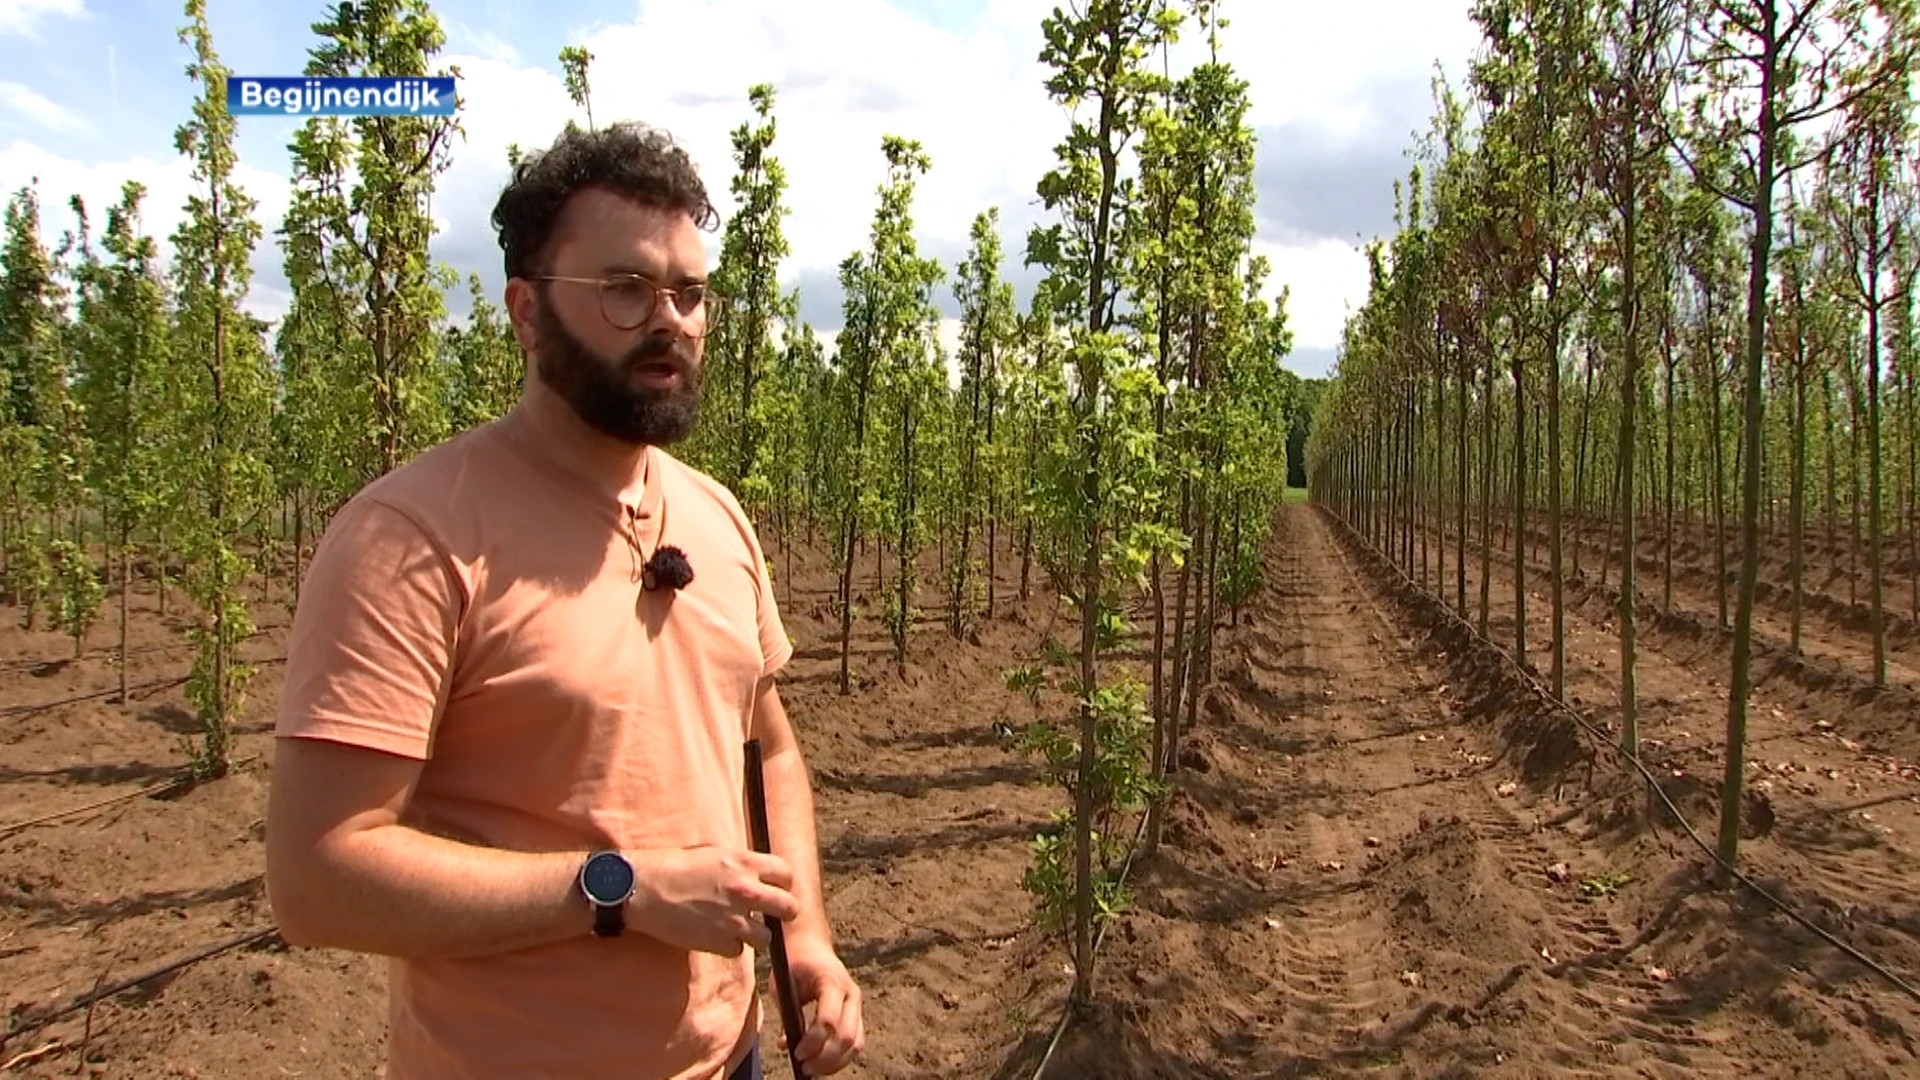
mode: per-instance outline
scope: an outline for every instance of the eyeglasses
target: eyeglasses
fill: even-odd
[[[605,319],[619,330],[633,330],[643,325],[655,314],[661,295],[668,297],[679,317],[686,322],[688,335],[695,338],[704,337],[714,323],[713,317],[723,310],[724,298],[713,292],[706,283],[696,283],[674,288],[663,287],[638,274],[617,274],[602,278],[575,277],[555,275],[527,275],[528,280],[597,285],[601,311]]]

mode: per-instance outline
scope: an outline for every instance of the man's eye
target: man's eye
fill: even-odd
[[[607,284],[609,290],[623,297],[640,297],[651,291],[646,283],[638,279],[611,279]]]

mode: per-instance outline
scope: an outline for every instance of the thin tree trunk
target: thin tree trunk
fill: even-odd
[[[1837,460],[1833,406],[1834,394],[1830,370],[1822,370],[1822,394],[1823,428],[1825,432],[1825,460],[1826,482],[1825,518],[1826,550],[1830,558],[1836,550],[1837,510]]]
[[[1619,513],[1621,582],[1618,615],[1620,623],[1619,653],[1620,675],[1621,746],[1630,756],[1639,754],[1636,654],[1637,637],[1636,570],[1635,427],[1640,385],[1639,297],[1637,291],[1637,191],[1635,184],[1639,130],[1637,117],[1626,124],[1626,196],[1622,204],[1622,340],[1623,369],[1621,373],[1619,440],[1618,446],[1620,502]]]
[[[1727,565],[1725,535],[1724,453],[1722,411],[1722,393],[1719,356],[1710,354],[1709,380],[1711,427],[1711,459],[1712,475],[1711,492],[1715,551],[1716,593],[1718,608],[1718,626],[1725,628],[1728,624]]]
[[[1524,376],[1524,335],[1516,332],[1511,367],[1514,384],[1514,431],[1512,469],[1512,498],[1514,590],[1514,658],[1521,666],[1531,669],[1527,648],[1526,587],[1526,499],[1528,466],[1525,422],[1527,407]]]
[[[1885,689],[1887,667],[1885,621],[1882,530],[1882,460],[1880,410],[1880,301],[1877,274],[1869,275],[1868,287],[1867,388],[1869,465],[1868,494],[1868,555],[1870,582],[1870,616],[1873,641],[1873,684],[1876,689]]]
[[[1463,620],[1468,612],[1466,588],[1469,544],[1469,394],[1472,371],[1469,366],[1466,349],[1456,341],[1459,354],[1457,366],[1457,411],[1459,418],[1456,426],[1457,464],[1456,487],[1457,502],[1455,508],[1457,531],[1455,580],[1456,590],[1456,611]]]
[[[1479,633],[1484,636],[1488,635],[1491,577],[1493,504],[1493,478],[1498,465],[1495,452],[1494,393],[1495,365],[1492,351],[1489,347],[1486,366],[1485,405],[1483,416],[1483,455],[1481,517],[1481,569],[1478,625]]]
[[[1736,863],[1741,827],[1753,611],[1759,564],[1760,458],[1764,416],[1763,379],[1766,339],[1767,276],[1772,236],[1775,141],[1780,135],[1776,118],[1775,79],[1777,62],[1776,9],[1770,2],[1762,12],[1764,50],[1760,88],[1759,155],[1746,322],[1742,534],[1742,558],[1736,608],[1719,839],[1720,868],[1716,876],[1722,886],[1731,884],[1731,869]]]
[[[1804,604],[1806,449],[1806,367],[1804,331],[1799,329],[1802,319],[1796,318],[1796,351],[1793,360],[1793,390],[1791,454],[1790,523],[1790,559],[1791,617],[1790,648],[1797,655],[1801,650]]]
[[[118,702],[123,705],[128,703],[128,683],[131,574],[131,517],[123,511],[120,534],[120,557],[119,561],[120,581],[118,644]]]
[[[1586,352],[1586,363],[1573,482],[1576,504],[1573,544],[1572,573],[1577,578],[1581,573],[1582,550],[1586,542],[1587,522],[1592,508],[1586,489],[1589,481],[1588,453],[1593,395],[1593,380],[1597,365],[1593,343],[1590,339]]]
[[[1850,528],[1848,562],[1850,606],[1859,606],[1859,557],[1862,531],[1861,514],[1862,501],[1860,456],[1863,422],[1861,396],[1858,373],[1849,359],[1846,371],[1846,385],[1852,422],[1850,429],[1850,480],[1851,494],[1849,510],[1849,522]]]

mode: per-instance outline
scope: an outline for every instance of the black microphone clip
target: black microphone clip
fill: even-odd
[[[643,590],[650,591],[665,589],[675,591],[685,588],[694,578],[693,570],[684,552],[674,546],[661,546],[644,565],[642,578]]]

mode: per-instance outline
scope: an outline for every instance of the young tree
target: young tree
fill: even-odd
[[[864,526],[883,521],[884,502],[870,475],[869,427],[878,397],[886,389],[890,369],[898,358],[923,349],[930,290],[940,271],[937,263],[919,257],[912,233],[911,209],[917,178],[929,169],[930,161],[917,142],[890,134],[881,141],[888,172],[873,221],[868,251],[852,254],[840,266],[845,299],[845,319],[833,360],[840,374],[841,405],[850,420],[846,427],[844,482],[838,488],[839,552],[841,635],[841,694],[851,692],[850,655],[854,561]],[[897,640],[897,653],[904,653],[904,640]]]
[[[16,192],[6,207],[4,249],[0,249],[0,374],[4,374],[4,413],[0,415],[0,462],[5,474],[4,547],[7,587],[17,605],[25,609],[25,628],[33,629],[42,600],[53,586],[50,544],[54,536],[51,470],[55,468],[53,437],[60,411],[56,391],[60,322],[59,293],[52,258],[40,241],[38,193],[31,185]]]
[[[1041,60],[1052,69],[1046,85],[1051,96],[1075,111],[1068,136],[1055,150],[1060,164],[1039,183],[1039,195],[1059,222],[1036,230],[1029,241],[1028,261],[1043,264],[1064,287],[1061,298],[1076,325],[1067,360],[1074,377],[1071,455],[1057,468],[1054,506],[1080,550],[1077,573],[1062,581],[1080,616],[1076,763],[1071,774],[1075,791],[1072,886],[1075,978],[1070,999],[1081,1006],[1090,1003],[1096,890],[1107,911],[1117,899],[1117,882],[1108,874],[1095,890],[1092,847],[1096,813],[1129,801],[1137,792],[1097,789],[1103,731],[1121,759],[1137,750],[1137,703],[1128,702],[1125,686],[1101,687],[1097,660],[1104,629],[1111,629],[1107,567],[1115,511],[1122,504],[1113,487],[1142,443],[1126,438],[1130,397],[1150,387],[1152,373],[1129,365],[1126,346],[1111,332],[1115,299],[1121,282],[1114,246],[1118,205],[1131,196],[1120,176],[1123,152],[1162,82],[1146,62],[1162,41],[1174,35],[1181,15],[1158,0],[1089,0],[1056,10],[1044,21]],[[1103,846],[1113,841],[1102,829]]]
[[[1618,446],[1621,585],[1619,602],[1621,745],[1630,755],[1639,753],[1636,667],[1638,511],[1635,495],[1638,408],[1644,392],[1642,350],[1646,335],[1643,317],[1649,292],[1643,255],[1649,209],[1661,192],[1666,172],[1666,148],[1658,125],[1667,76],[1663,61],[1678,27],[1679,12],[1672,0],[1608,0],[1601,13],[1600,70],[1595,87],[1596,131],[1594,163],[1598,185],[1612,215],[1612,244],[1620,271],[1619,339],[1621,356]]]
[[[96,450],[90,484],[103,497],[107,510],[106,524],[118,569],[119,623],[117,668],[122,702],[127,695],[127,655],[135,532],[153,526],[158,510],[178,497],[155,449],[162,417],[159,407],[161,380],[169,365],[167,313],[155,241],[140,231],[140,214],[147,189],[136,181],[123,184],[121,202],[109,210],[104,245],[112,261],[95,267],[80,320],[93,328],[77,391],[90,427],[89,438]]]
[[[772,331],[776,323],[793,324],[796,314],[783,306],[778,284],[779,266],[790,250],[781,225],[788,211],[781,202],[787,183],[782,165],[771,153],[776,133],[773,86],[759,83],[748,90],[756,121],[739,125],[731,135],[737,173],[730,184],[737,208],[727,224],[712,284],[716,293],[725,298],[727,317],[716,326],[708,345],[703,381],[710,404],[696,450],[700,460],[735,492],[751,513],[763,509],[772,494],[760,450],[769,430],[764,403],[756,407],[756,390],[773,375],[780,353]]]
[[[1743,366],[1741,564],[1736,606],[1719,845],[1722,862],[1731,867],[1737,857],[1745,763],[1746,714],[1751,684],[1752,622],[1759,561],[1766,332],[1777,184],[1807,161],[1796,157],[1795,130],[1845,109],[1904,73],[1909,52],[1906,4],[1848,0],[1708,0],[1696,12],[1687,36],[1704,81],[1693,101],[1696,138],[1688,139],[1691,162],[1734,152],[1740,161],[1736,180],[1716,192],[1748,213],[1751,225]],[[1868,21],[1876,16],[1891,26],[1874,44]]]
[[[978,214],[971,228],[971,246],[953,289],[962,309],[959,404],[963,412],[958,441],[958,556],[951,562],[947,585],[950,607],[949,632],[962,639],[972,630],[976,609],[976,574],[982,569],[972,553],[979,522],[992,523],[990,496],[996,484],[992,442],[1002,351],[1013,330],[1014,308],[1012,286],[999,278],[1002,258],[997,207]],[[991,612],[993,535],[987,533],[987,608]]]
[[[440,290],[452,282],[429,264],[428,243],[435,229],[428,207],[436,176],[449,166],[453,135],[462,130],[455,117],[368,116],[310,119],[299,129],[292,144],[295,190],[286,225],[297,304],[301,290],[321,290],[332,346],[325,355],[324,382],[343,414],[335,431],[347,464],[342,489],[328,492],[332,505],[440,438],[446,430],[436,336],[445,311]],[[313,26],[323,42],[311,50],[306,76],[458,76],[460,71],[429,72],[430,59],[444,44],[444,34],[423,0],[366,0],[333,5],[327,20]]]
[[[524,383],[525,367],[518,344],[502,311],[485,297],[478,275],[469,274],[470,306],[466,327],[448,327],[443,342],[453,369],[446,381],[450,401],[445,406],[452,429],[458,432],[493,420],[515,407]]]
[[[1867,462],[1866,529],[1874,687],[1885,688],[1887,659],[1882,518],[1883,505],[1882,354],[1895,305],[1904,308],[1910,299],[1902,289],[1920,267],[1908,261],[1918,254],[1905,235],[1914,226],[1915,192],[1906,173],[1915,159],[1907,74],[1904,69],[1852,100],[1841,136],[1828,152],[1828,180],[1823,201],[1842,254],[1848,282],[1847,300],[1864,318],[1866,331],[1864,340]]]
[[[594,57],[584,46],[563,46],[557,55],[563,70],[564,85],[571,100],[586,111],[589,131],[595,130],[591,107],[588,71]]]
[[[271,383],[257,323],[238,309],[250,278],[249,259],[262,230],[252,216],[257,203],[233,182],[235,123],[226,109],[227,70],[218,60],[207,25],[204,0],[187,0],[180,38],[194,53],[187,72],[199,90],[190,119],[176,131],[175,148],[192,161],[196,188],[186,204],[187,217],[174,236],[174,291],[178,301],[168,385],[173,467],[183,478],[173,519],[187,562],[187,589],[201,612],[191,636],[197,648],[188,688],[204,725],[200,742],[191,752],[194,773],[202,778],[220,776],[230,767],[231,724],[241,705],[252,669],[238,658],[238,645],[254,632],[241,589],[250,565],[237,543],[250,516],[261,509],[268,483],[262,454]]]

